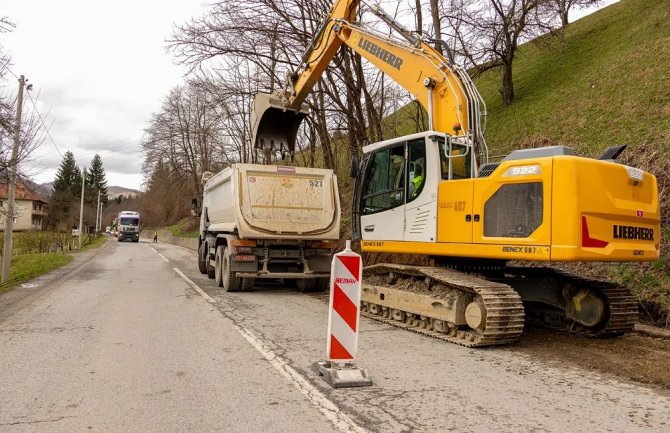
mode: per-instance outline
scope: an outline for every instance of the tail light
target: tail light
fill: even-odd
[[[252,248],[256,246],[256,240],[243,240],[237,239],[239,240],[233,240],[231,243],[234,252],[243,253],[252,253]]]

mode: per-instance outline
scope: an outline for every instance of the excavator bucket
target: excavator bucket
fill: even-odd
[[[265,150],[272,150],[294,154],[296,137],[300,125],[302,121],[308,114],[308,109],[306,104],[301,105],[301,110],[297,111],[285,108],[279,95],[275,94],[271,94],[257,93],[254,99],[251,112],[252,142],[254,147]]]

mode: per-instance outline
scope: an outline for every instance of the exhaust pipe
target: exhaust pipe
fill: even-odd
[[[287,152],[294,155],[297,132],[302,121],[308,114],[308,104],[303,104],[299,111],[286,108],[280,93],[271,94],[257,93],[254,99],[250,116],[252,137],[252,143],[255,148],[272,151]]]

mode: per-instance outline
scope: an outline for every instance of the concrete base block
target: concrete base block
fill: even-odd
[[[319,361],[312,364],[312,370],[324,378],[324,380],[334,388],[357,387],[372,386],[372,381],[365,370],[357,367],[352,363],[332,363],[328,361]]]

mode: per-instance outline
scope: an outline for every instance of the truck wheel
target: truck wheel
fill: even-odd
[[[223,250],[222,271],[223,287],[226,292],[235,292],[240,290],[240,278],[236,278],[236,273],[231,270],[231,262],[230,251],[227,247]]]
[[[215,278],[215,267],[211,265],[211,261],[209,259],[209,248],[206,248],[206,252],[204,256],[205,260],[205,264],[208,278],[213,279]]]
[[[324,292],[329,290],[330,288],[330,278],[317,278],[316,281],[315,291],[320,292]]]
[[[204,252],[205,242],[202,242],[200,245],[197,253],[198,257],[198,267],[199,271],[203,274],[207,274],[207,267],[205,261],[205,257],[204,259],[205,254]]]
[[[255,278],[241,278],[241,291],[248,291],[252,290],[255,284]]]
[[[222,271],[223,263],[223,252],[225,247],[222,245],[216,246],[215,261],[215,282],[218,287],[223,287],[224,282],[222,277],[223,275]]]
[[[297,279],[296,282],[297,289],[301,292],[313,292],[316,286],[316,279],[312,278],[308,278],[310,279]]]

